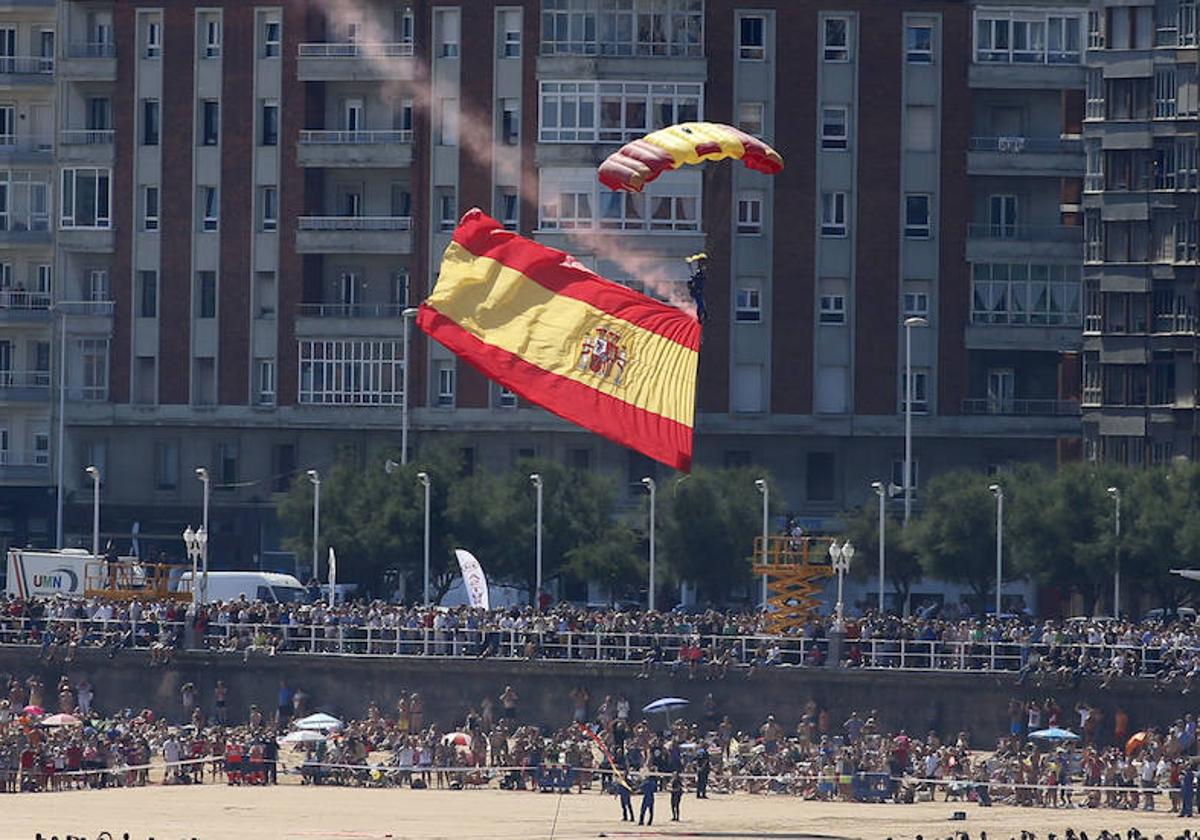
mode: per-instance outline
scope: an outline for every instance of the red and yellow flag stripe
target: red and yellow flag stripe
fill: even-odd
[[[568,420],[679,469],[690,469],[696,371],[700,329],[695,317],[594,274],[569,255],[514,234],[476,209],[466,214],[444,255],[436,288],[420,309],[418,325],[451,351],[515,393]]]

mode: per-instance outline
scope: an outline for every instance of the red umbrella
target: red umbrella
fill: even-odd
[[[45,714],[45,712],[43,708],[39,706],[30,704],[23,708],[23,713],[32,716],[41,716]]]
[[[1125,745],[1125,753],[1127,757],[1132,756],[1145,745],[1150,733],[1146,731],[1139,731],[1129,738]]]

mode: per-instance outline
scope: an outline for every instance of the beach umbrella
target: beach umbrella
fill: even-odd
[[[643,707],[642,711],[648,714],[663,713],[666,715],[668,727],[670,724],[670,711],[684,708],[689,705],[689,701],[685,699],[676,697],[664,697],[656,700]]]
[[[1144,730],[1136,733],[1128,739],[1125,745],[1125,753],[1127,757],[1131,756],[1140,750],[1146,743],[1149,737],[1150,733]]]
[[[470,751],[471,736],[468,733],[458,731],[448,733],[442,737],[442,744],[453,746],[460,752]]]
[[[42,726],[47,727],[73,726],[81,724],[81,720],[73,715],[61,713],[44,718],[40,723]]]
[[[296,730],[278,739],[279,744],[300,744],[313,743],[325,740],[325,736],[318,732],[313,730]]]
[[[43,708],[39,706],[30,704],[25,706],[22,710],[24,714],[32,716],[41,716],[45,714],[45,712]]]
[[[332,716],[325,713],[315,713],[299,720],[295,721],[294,725],[297,729],[321,731],[339,729],[343,727],[342,721]]]
[[[1031,740],[1062,741],[1072,741],[1079,740],[1080,736],[1068,730],[1057,727],[1052,727],[1033,732],[1028,735]]]

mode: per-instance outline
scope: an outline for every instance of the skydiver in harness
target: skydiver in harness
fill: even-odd
[[[708,313],[704,298],[704,287],[706,280],[706,267],[708,258],[706,253],[700,252],[684,259],[691,267],[691,276],[687,283],[688,290],[695,303],[697,319],[702,325],[708,321]]]

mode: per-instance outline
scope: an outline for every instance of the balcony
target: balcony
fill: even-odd
[[[115,233],[111,226],[104,227],[96,226],[89,227],[77,226],[72,227],[63,225],[59,227],[58,238],[59,244],[66,250],[73,251],[99,253],[111,253],[115,247]]]
[[[59,301],[53,305],[53,311],[69,319],[68,330],[73,335],[95,335],[104,336],[111,335],[113,327],[114,302],[110,300],[79,300],[77,301]]]
[[[388,168],[404,168],[413,165],[413,132],[409,130],[379,130],[361,131],[305,130],[300,132],[297,157],[299,165],[307,167]]]
[[[11,485],[39,485],[51,483],[51,469],[48,461],[41,463],[34,462],[5,450],[0,450],[0,483]]]
[[[50,398],[51,374],[49,370],[23,372],[0,369],[0,404],[10,404],[24,402],[44,402]]]
[[[0,134],[0,163],[5,163],[17,165],[48,165],[53,163],[53,140],[51,136],[35,137],[13,134]]]
[[[0,85],[50,85],[54,83],[55,60],[51,57],[27,56],[6,56],[0,58]]]
[[[1073,399],[1010,399],[989,397],[964,399],[962,403],[962,414],[974,416],[984,415],[995,416],[1033,416],[1074,417],[1081,416],[1080,401]]]
[[[406,306],[392,303],[376,304],[304,303],[299,305],[296,333],[298,337],[324,338],[364,336],[397,338],[403,335],[403,312]]]
[[[0,292],[0,323],[28,323],[47,322],[50,317],[50,295],[42,293],[33,293],[21,290],[3,289]]]
[[[300,81],[372,81],[389,80],[412,81],[417,78],[418,63],[413,54],[413,43],[304,43],[299,45],[297,73]]]
[[[0,213],[0,245],[12,247],[27,246],[48,246],[52,244],[53,238],[48,215],[44,214],[21,215]]]
[[[82,163],[111,164],[114,153],[114,129],[65,129],[60,132],[59,145],[59,160],[69,163]]]
[[[343,253],[408,254],[412,251],[411,217],[389,216],[370,217],[366,216],[305,216],[298,219],[297,225],[296,248],[301,253]]]
[[[59,65],[59,74],[64,78],[82,81],[116,81],[116,44],[100,42],[70,43],[66,48],[66,56]]]
[[[1084,174],[1084,159],[1082,139],[1030,138],[1020,136],[1001,136],[997,137],[971,137],[968,154],[968,175],[1080,177]]]
[[[968,81],[970,88],[987,89],[1040,89],[1045,90],[1084,89],[1086,80],[1085,69],[1077,59],[1072,63],[1034,63],[983,61],[978,58],[969,65]]]
[[[1083,235],[1083,226],[1055,225],[1032,225],[968,223],[967,260],[1052,258],[1057,257],[1076,258],[1082,257]]]

